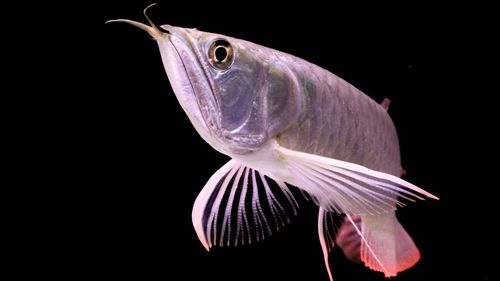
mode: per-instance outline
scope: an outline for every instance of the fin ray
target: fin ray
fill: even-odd
[[[361,259],[368,268],[384,273],[385,277],[392,277],[416,264],[420,258],[420,254],[412,239],[400,224],[395,216],[390,214],[375,217],[368,215],[362,216],[361,225],[362,223],[361,236],[362,240],[360,254]]]
[[[351,215],[364,214],[379,214],[395,210],[397,206],[402,207],[406,205],[401,199],[413,202],[417,199],[422,200],[426,197],[435,199],[439,199],[430,193],[418,187],[395,176],[385,173],[372,170],[363,166],[348,162],[297,151],[287,149],[278,145],[277,151],[282,155],[294,177],[291,183],[305,190],[322,207],[329,211],[334,211]]]
[[[222,246],[233,246],[249,244],[255,241],[261,241],[290,222],[290,217],[297,214],[298,203],[294,195],[285,182],[274,180],[255,170],[251,169],[232,159],[217,171],[208,181],[198,196],[193,207],[192,218],[194,227],[200,241],[207,250],[215,245]]]
[[[330,267],[329,258],[329,253],[334,245],[333,239],[330,234],[329,229],[327,218],[328,214],[326,210],[320,207],[318,217],[318,232],[320,243],[322,250],[325,264],[330,281],[334,281]]]

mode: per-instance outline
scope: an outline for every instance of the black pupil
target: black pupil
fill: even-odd
[[[221,62],[225,60],[227,56],[227,52],[226,48],[222,46],[218,46],[215,50],[215,59],[217,62]]]

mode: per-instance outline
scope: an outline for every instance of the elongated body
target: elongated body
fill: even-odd
[[[412,200],[435,196],[399,178],[402,172],[396,131],[386,109],[345,81],[326,70],[299,58],[246,41],[221,35],[165,25],[162,32],[150,20],[151,26],[127,20],[114,20],[129,23],[145,30],[157,40],[168,77],[180,104],[201,137],[215,149],[233,158],[211,177],[196,199],[192,214],[193,224],[200,240],[207,250],[215,245],[234,245],[249,244],[265,238],[290,221],[291,214],[297,214],[298,203],[287,184],[294,185],[309,195],[319,207],[318,232],[330,279],[332,279],[327,254],[336,241],[351,260],[360,260],[368,267],[391,276],[414,265],[420,256],[415,244],[396,219],[395,207],[405,205],[400,199]],[[331,213],[345,214],[345,220],[337,236],[333,233]]]

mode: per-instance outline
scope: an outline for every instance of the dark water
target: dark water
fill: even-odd
[[[296,55],[332,71],[380,102],[385,96],[393,100],[389,111],[399,132],[403,165],[408,173],[406,179],[437,195],[442,200],[418,202],[398,211],[399,219],[414,239],[422,254],[421,260],[415,267],[400,274],[395,280],[447,280],[457,278],[468,280],[488,280],[492,278],[490,253],[494,244],[492,230],[494,206],[490,203],[495,184],[488,181],[488,164],[479,159],[493,142],[487,135],[494,127],[481,128],[479,124],[488,124],[494,112],[480,110],[490,99],[480,88],[473,63],[481,58],[481,52],[464,46],[464,42],[476,41],[476,30],[470,30],[470,11],[461,6],[458,13],[452,7],[442,8],[404,4],[393,6],[332,5],[329,9],[323,4],[287,4],[288,10],[277,10],[247,2],[242,3],[246,8],[236,8],[236,2],[209,1],[202,7],[190,2],[172,4],[168,1],[156,1],[159,5],[151,9],[151,16],[155,22],[188,27],[239,37]],[[195,133],[173,94],[162,66],[156,44],[143,32],[128,25],[102,25],[104,36],[101,42],[103,79],[94,104],[103,115],[96,127],[99,156],[96,166],[104,180],[97,182],[94,196],[96,207],[92,213],[93,244],[97,250],[89,256],[111,278],[127,277],[145,280],[328,280],[317,236],[317,209],[307,204],[290,226],[264,242],[248,247],[216,249],[208,254],[199,242],[191,224],[191,208],[198,192],[212,174],[229,159],[212,149]],[[335,280],[384,280],[383,275],[347,261],[336,248],[331,258]],[[99,7],[103,16],[99,20],[126,18],[143,21],[142,10],[149,2],[140,0],[132,4],[121,1],[110,1]],[[250,13],[243,16],[242,9]]]

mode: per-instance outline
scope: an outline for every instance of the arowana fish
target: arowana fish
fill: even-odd
[[[400,178],[402,171],[397,133],[385,108],[339,77],[320,67],[291,55],[246,41],[221,35],[162,24],[161,31],[146,15],[147,7],[144,13],[151,26],[124,19],[110,21],[128,23],[147,31],[158,43],[165,69],[176,97],[199,135],[216,150],[232,158],[209,179],[195,201],[192,213],[192,221],[199,239],[207,250],[214,246],[248,244],[261,240],[289,221],[289,214],[297,212],[298,203],[287,184],[295,186],[310,196],[319,207],[318,230],[328,275],[333,280],[327,257],[336,240],[349,259],[362,261],[366,266],[390,277],[413,266],[421,256],[412,239],[394,216],[396,207],[406,205],[402,200],[414,201],[425,197],[439,199],[434,195]],[[332,213],[345,214],[345,219],[337,237],[332,232]]]

